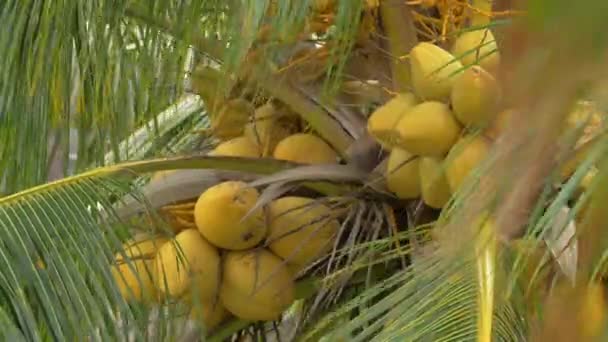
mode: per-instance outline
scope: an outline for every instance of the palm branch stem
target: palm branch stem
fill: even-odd
[[[405,1],[383,0],[380,4],[382,26],[387,37],[389,50],[392,56],[392,61],[391,66],[394,90],[400,92],[408,91],[410,87],[410,77],[409,64],[404,58],[417,43],[418,41],[410,7]]]
[[[473,12],[471,19],[471,26],[483,25],[487,25],[491,19],[490,14],[492,10],[493,1],[489,0],[472,0],[471,5]]]
[[[494,233],[494,226],[487,221],[482,225],[480,237],[478,239],[477,269],[478,279],[478,303],[479,307],[478,318],[478,336],[477,341],[482,342],[492,342],[494,299],[495,265],[496,250],[497,248],[497,242]]]
[[[309,98],[305,96],[294,87],[290,86],[276,76],[272,76],[266,79],[260,79],[260,85],[272,95],[283,102],[302,117],[323,138],[329,142],[337,151],[342,157],[346,157],[346,151],[353,141],[353,139],[336,120],[319,105]]]

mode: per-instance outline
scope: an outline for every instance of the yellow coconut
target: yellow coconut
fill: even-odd
[[[593,340],[601,336],[605,329],[605,323],[608,317],[608,313],[605,290],[606,292],[605,284],[599,281],[593,281],[588,286],[584,292],[580,305],[580,310],[578,315],[579,325],[582,330],[582,334],[585,340]]]
[[[157,274],[156,281],[157,287],[165,294],[174,297],[179,297],[187,291],[196,291],[196,297],[206,300],[211,300],[217,293],[219,286],[220,258],[218,250],[211,244],[195,229],[188,229],[181,232],[172,240],[164,244],[159,250],[156,259],[156,270]]]
[[[192,308],[189,315],[190,319],[200,322],[203,324],[207,331],[211,331],[215,328],[226,319],[229,315],[228,311],[224,307],[221,302],[217,301],[200,301],[196,303],[190,303]]]
[[[419,166],[421,193],[424,203],[431,207],[438,209],[443,207],[447,203],[451,196],[451,192],[445,173],[444,167],[441,159],[433,157],[422,157],[420,159]]]
[[[446,176],[452,193],[455,193],[473,170],[484,160],[488,153],[490,146],[486,138],[479,136],[466,136],[461,139],[451,150],[446,159]]]
[[[294,125],[291,118],[278,112],[278,111],[272,103],[269,102],[257,108],[254,114],[253,121],[247,124],[245,128],[245,134],[249,139],[257,144],[263,156],[271,156],[278,142],[290,135],[292,133]]]
[[[454,58],[454,56],[445,50],[435,45],[428,42],[420,42],[410,52],[411,76],[412,85],[417,96],[424,100],[432,100],[443,101],[448,99],[456,76],[462,68],[461,62]]]
[[[462,63],[462,65],[467,66],[475,64],[479,65],[488,72],[495,74],[500,64],[500,54],[494,37],[492,33],[489,29],[483,29],[481,30],[477,30],[464,32],[455,40],[451,50],[452,55],[459,59]]]
[[[244,128],[254,113],[255,108],[250,102],[242,98],[236,98],[225,102],[217,114],[213,113],[210,116],[212,134],[217,138],[221,140],[227,140],[241,136],[244,132]]]
[[[210,156],[228,156],[241,157],[258,158],[262,155],[259,147],[254,141],[250,139],[246,136],[241,136],[224,142],[219,144],[216,148],[209,153]]]
[[[489,138],[494,140],[498,138],[506,129],[508,124],[515,112],[514,109],[508,109],[501,111],[496,114],[490,123],[490,124],[484,131],[484,135]]]
[[[469,68],[460,75],[455,82],[451,94],[451,103],[454,114],[459,121],[466,126],[484,127],[492,118],[497,110],[501,94],[496,79],[482,68],[478,66],[474,66]]]
[[[589,282],[578,282],[574,285],[567,279],[561,280],[551,285],[551,292],[545,298],[543,305],[543,319],[546,323],[539,327],[537,333],[533,336],[535,341],[549,341],[553,340],[572,341],[604,341],[605,327],[608,315],[605,284],[601,281],[595,279]]]
[[[461,128],[457,121],[446,104],[434,101],[428,101],[414,106],[403,115],[397,126],[399,137],[396,146],[406,150],[414,154],[424,156],[441,156],[448,152],[458,138]]]
[[[260,321],[277,320],[283,311],[289,307],[294,300],[294,282],[282,259],[265,249],[255,249],[244,251],[231,251],[226,254],[223,263],[223,276],[220,294],[220,298],[226,309],[239,318],[247,320]]]
[[[367,125],[367,129],[370,135],[384,148],[389,150],[394,146],[396,141],[398,141],[399,135],[396,129],[397,124],[404,114],[404,113],[417,104],[417,100],[412,93],[402,93],[394,97],[386,103],[375,110],[368,119]]]
[[[287,269],[290,273],[294,279],[297,279],[300,274],[300,272],[304,271],[310,264],[308,265],[302,265],[290,263],[289,262],[286,266]]]
[[[312,134],[306,133],[299,133],[290,136],[280,141],[275,148],[273,155],[275,159],[284,160],[305,164],[323,164],[336,163],[338,156],[334,150],[322,139]]]
[[[196,225],[203,236],[211,243],[221,248],[233,250],[240,250],[253,247],[266,237],[267,230],[264,220],[263,212],[261,208],[253,212],[246,219],[245,217],[257,202],[259,195],[257,190],[240,181],[225,181],[209,188],[203,192],[196,203],[194,213]]]
[[[419,197],[421,189],[420,187],[419,164],[420,158],[406,151],[399,148],[394,148],[389,155],[385,176],[388,189],[398,197],[404,199],[411,199]]]
[[[157,251],[168,239],[162,238],[154,238],[140,241],[128,241],[123,246],[124,252],[128,259],[125,259],[122,253],[117,253],[115,257],[116,264],[111,269],[114,278],[118,285],[121,294],[126,300],[147,301],[154,299],[157,295],[157,290],[154,284],[155,272],[154,261]]]
[[[290,264],[305,266],[321,257],[331,249],[340,225],[331,209],[327,206],[319,203],[315,203],[314,199],[302,197],[287,196],[273,201],[269,206],[268,218],[269,228],[268,246],[270,250]]]

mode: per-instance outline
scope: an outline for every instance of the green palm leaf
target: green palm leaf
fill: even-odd
[[[129,188],[114,181],[93,177],[68,183],[49,191],[41,191],[34,194],[9,198],[2,201],[0,215],[2,241],[6,244],[2,252],[2,266],[5,271],[1,286],[14,320],[29,340],[40,340],[39,332],[47,330],[54,339],[64,339],[91,334],[100,327],[104,338],[116,338],[117,331],[112,316],[119,312],[133,317],[134,313],[121,301],[108,267],[110,261],[120,239],[115,230],[101,228],[95,214],[100,203],[109,204],[109,196],[124,195]],[[41,270],[35,266],[39,258],[47,266]]]

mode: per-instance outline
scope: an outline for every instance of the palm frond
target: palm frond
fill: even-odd
[[[99,177],[91,177],[67,183],[34,193],[3,199],[0,204],[1,235],[4,242],[1,260],[4,275],[0,286],[6,303],[4,310],[9,310],[13,321],[28,340],[45,339],[38,334],[46,332],[55,339],[64,339],[79,336],[92,336],[98,333],[104,338],[116,339],[122,334],[116,325],[117,315],[141,321],[141,313],[127,307],[117,290],[109,266],[121,240],[116,230],[110,229],[111,221],[99,222],[98,207],[111,207],[108,202],[112,196],[122,196],[133,191],[123,183]],[[144,324],[139,326],[139,333],[144,331]],[[43,267],[35,265],[41,259]]]
[[[368,288],[325,317],[303,337],[315,337],[318,331],[343,315],[350,316],[348,321],[333,329],[328,336],[330,340],[341,337],[359,341],[372,340],[412,340],[455,341],[476,339],[478,328],[476,317],[483,313],[478,311],[479,284],[477,280],[478,260],[475,253],[466,255],[460,250],[453,254],[447,254],[445,249],[440,248],[417,257],[411,266]],[[491,297],[496,301],[490,316],[494,326],[492,330],[492,340],[501,340],[505,341],[524,340],[522,333],[526,331],[516,313],[516,308],[496,294]],[[397,258],[405,254],[411,256],[412,248],[397,250],[393,248],[385,255],[389,258]],[[506,266],[497,260],[497,274],[504,274]],[[353,310],[364,303],[371,303],[352,317]],[[475,250],[474,246],[463,246],[463,250]],[[428,233],[428,228],[422,228],[420,234]],[[390,246],[391,240],[385,240],[386,246]],[[408,235],[401,233],[402,238]]]
[[[120,142],[130,134],[132,129],[150,120],[160,111],[178,98],[183,91],[184,66],[189,45],[129,16],[127,10],[133,3],[125,1],[107,2],[82,2],[58,1],[51,5],[38,1],[8,1],[3,4],[0,17],[9,28],[0,34],[0,47],[5,57],[0,63],[1,79],[0,121],[2,170],[6,179],[6,192],[11,192],[41,183],[46,180],[47,149],[49,133],[53,130],[59,130],[58,140],[66,147],[69,142],[68,130],[75,127],[79,131],[78,170],[104,162],[103,155],[110,151],[120,156]],[[221,12],[213,1],[192,2],[188,1],[175,1],[170,3],[144,2],[160,16],[168,18],[189,37],[189,32],[217,28],[214,21],[199,21],[204,17],[214,16]],[[149,127],[153,133],[156,127]],[[25,155],[31,158],[20,158]]]
[[[207,122],[203,109],[203,105],[199,97],[195,95],[185,95],[174,104],[172,104],[165,110],[161,112],[132,133],[119,143],[119,156],[116,156],[113,150],[106,154],[104,163],[107,165],[116,163],[125,160],[137,160],[152,156],[164,149],[160,146],[168,145],[172,146],[189,135],[193,136],[197,127],[206,127]],[[175,142],[172,144],[166,144],[171,141]]]

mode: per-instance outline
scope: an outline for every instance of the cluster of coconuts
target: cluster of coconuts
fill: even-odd
[[[208,154],[214,156],[228,156],[253,158],[268,157],[305,164],[312,164],[335,163],[338,158],[338,154],[328,143],[313,132],[305,130],[299,117],[280,104],[270,100],[264,103],[256,108],[250,101],[244,98],[239,97],[226,100],[217,106],[218,110],[214,110],[210,106],[210,130],[212,134],[220,143]],[[205,92],[199,90],[202,86],[196,90],[200,94]],[[215,103],[206,99],[205,103]]]
[[[275,320],[294,302],[294,281],[297,273],[328,253],[333,246],[340,226],[335,209],[312,198],[285,196],[257,209],[259,191],[240,181],[224,181],[205,190],[192,206],[187,223],[174,227],[176,235],[169,239],[164,237],[124,243],[124,252],[132,262],[126,263],[122,254],[117,254],[113,271],[122,295],[128,300],[149,301],[171,298],[192,305],[191,318],[202,320],[207,329],[212,329],[230,315],[246,320],[261,321]],[[494,76],[499,66],[500,56],[490,30],[467,31],[456,39],[449,51],[428,42],[419,43],[410,52],[412,91],[398,94],[374,111],[368,119],[368,131],[389,154],[385,176],[388,189],[401,199],[421,198],[430,207],[441,209],[488,153],[493,140],[500,134],[513,110],[501,107],[501,90]],[[304,164],[321,164],[336,163],[339,156],[329,144],[313,132],[305,131],[299,118],[276,102],[268,101],[256,107],[246,98],[234,98],[220,101],[207,87],[196,87],[210,111],[212,135],[220,141],[209,155],[254,158],[268,157]],[[576,125],[588,118],[576,110],[567,125]],[[596,127],[594,116],[591,128]]]
[[[421,198],[429,207],[442,208],[471,172],[487,156],[495,128],[490,126],[499,110],[501,101],[501,90],[493,74],[497,70],[500,59],[492,34],[489,30],[467,31],[457,38],[450,51],[428,42],[420,42],[410,51],[411,75],[413,92],[400,93],[374,111],[368,119],[368,131],[384,149],[390,151],[385,176],[388,189],[398,197],[404,199]],[[472,134],[478,129],[485,130],[484,134]]]
[[[500,55],[491,30],[486,29],[466,32],[457,37],[449,51],[428,42],[420,42],[410,52],[412,92],[399,93],[386,103],[375,110],[368,119],[368,131],[386,151],[390,151],[385,176],[388,189],[398,197],[404,199],[422,198],[426,205],[438,209],[442,208],[459,189],[470,174],[486,157],[494,140],[503,132],[514,109],[503,107],[501,89],[495,77],[500,61]],[[593,112],[590,121],[587,112],[575,107],[565,124],[564,129],[573,128],[580,124],[586,125],[593,132],[585,132],[586,137],[598,132],[601,119],[598,112]]]
[[[117,254],[113,271],[122,294],[127,300],[144,301],[157,301],[163,298],[177,299],[193,308],[191,314],[193,319],[202,320],[207,329],[213,329],[231,314],[244,320],[265,321],[277,319],[294,301],[294,281],[299,272],[328,253],[332,248],[340,226],[335,210],[313,198],[286,196],[276,199],[264,207],[256,209],[259,193],[257,189],[249,187],[244,182],[233,180],[216,184],[203,192],[192,207],[182,206],[187,215],[164,215],[176,235],[171,239],[162,238],[148,239],[142,242],[129,241],[122,247],[132,263],[126,263],[122,256]],[[243,96],[223,99],[213,87],[209,87],[209,78],[194,79],[193,88],[203,99],[209,111],[211,135],[220,142],[207,155],[252,158],[268,157],[303,164],[329,164],[338,162],[339,155],[328,143],[313,132],[305,130],[300,118],[279,103],[270,100],[257,107]],[[167,173],[161,172],[152,178],[159,178]],[[214,71],[208,67],[202,67],[210,74]]]
[[[213,329],[231,314],[244,320],[259,321],[276,320],[294,301],[294,280],[299,272],[328,253],[332,248],[340,226],[335,210],[313,198],[286,196],[274,200],[265,207],[256,209],[259,193],[242,181],[224,181],[205,190],[196,201],[193,214],[196,227],[179,231],[172,239],[160,238],[125,244],[124,249],[132,262],[127,264],[121,255],[117,255],[113,271],[123,296],[128,300],[147,301],[165,298],[176,299],[192,307],[190,318],[203,322],[207,329]]]

